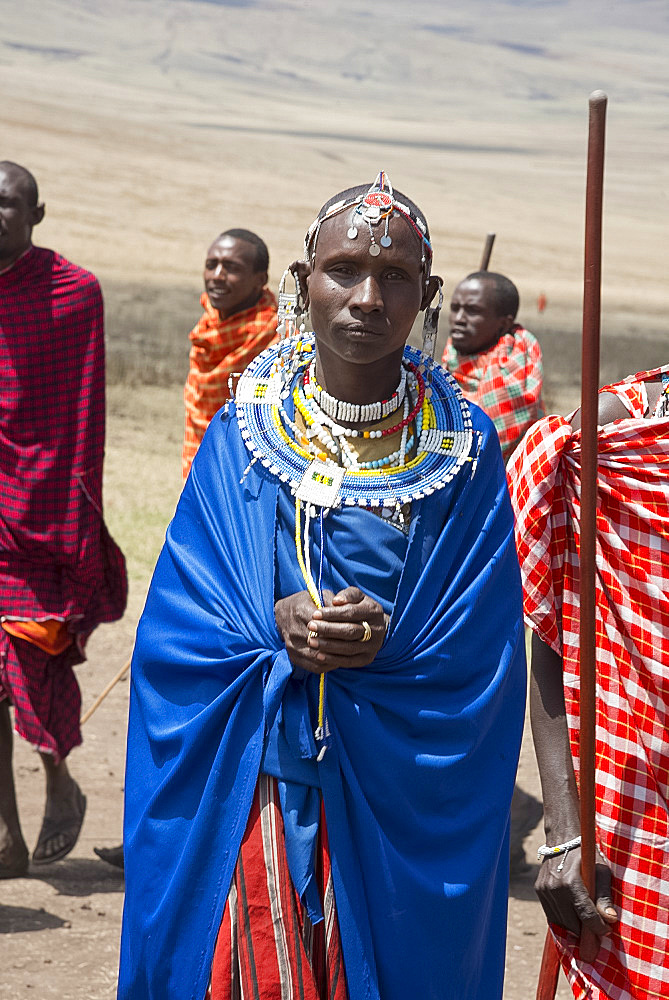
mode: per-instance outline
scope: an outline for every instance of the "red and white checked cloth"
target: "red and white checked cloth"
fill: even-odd
[[[621,916],[610,937],[605,938],[594,966],[580,960],[577,939],[561,932],[557,935],[563,963],[575,997],[591,1000],[634,1000],[669,997],[669,752],[667,737],[669,718],[669,419],[622,419],[599,429],[596,610],[597,673],[596,788],[597,839],[613,874],[613,901]],[[567,419],[550,415],[535,425],[513,457],[507,472],[516,519],[516,538],[524,586],[526,622],[563,658],[565,701],[575,773],[578,781],[579,655],[580,431],[573,434]],[[640,373],[636,381],[652,377],[655,373]]]
[[[519,324],[514,324],[512,329],[487,350],[473,355],[458,355],[449,337],[444,351],[442,363],[458,382],[466,398],[481,407],[494,422],[500,441],[504,460],[507,460],[529,427],[544,414],[542,399],[543,370],[541,349],[536,338]]]

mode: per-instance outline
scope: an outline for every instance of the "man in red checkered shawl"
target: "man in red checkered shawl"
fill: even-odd
[[[543,371],[541,350],[536,337],[515,320],[520,303],[516,285],[505,276],[494,272],[480,271],[469,275],[456,286],[450,303],[450,333],[441,362],[457,380],[466,398],[481,407],[493,421],[499,437],[504,461],[508,459],[527,430],[543,413],[542,397]]]
[[[44,865],[64,857],[75,845],[84,816],[85,798],[67,768],[66,755],[80,743],[80,692],[72,667],[84,660],[84,643],[98,623],[120,618],[125,606],[127,586],[123,556],[107,532],[102,515],[102,474],[105,412],[103,311],[100,289],[95,277],[50,250],[32,246],[32,229],[45,216],[33,176],[21,166],[3,160],[0,173],[0,878],[26,874],[29,854],[19,824],[12,769],[12,732],[9,705],[13,707],[15,730],[40,752],[46,774],[47,798],[43,822],[32,862]]]
[[[266,287],[269,258],[266,245],[260,237],[247,229],[229,229],[217,237],[208,249],[204,269],[205,293],[200,297],[204,313],[190,334],[190,368],[184,390],[186,417],[182,461],[183,478],[187,477],[192,462],[209,422],[229,398],[228,379],[232,373],[242,372],[255,357],[276,340],[277,306],[274,294]]]
[[[517,521],[516,538],[524,583],[526,621],[534,629],[530,705],[544,798],[547,847],[563,849],[543,861],[536,887],[557,942],[562,964],[576,998],[628,1000],[669,997],[669,754],[666,735],[669,719],[669,367],[639,374],[601,390],[599,412],[596,606],[597,664],[596,751],[597,892],[592,904],[580,878],[580,847],[568,848],[579,831],[578,783],[579,677],[580,414],[569,421],[552,415],[537,423],[516,453],[507,474]],[[595,933],[595,945],[578,944],[583,925]]]

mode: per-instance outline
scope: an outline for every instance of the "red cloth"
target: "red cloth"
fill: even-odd
[[[258,302],[253,306],[225,319],[212,307],[206,294],[201,295],[201,303],[205,310],[197,325],[191,330],[190,368],[184,390],[184,398],[186,413],[182,463],[183,478],[187,477],[192,462],[208,424],[216,413],[229,400],[228,378],[230,374],[242,372],[255,357],[277,339],[277,302],[272,292],[264,288]]]
[[[312,925],[291,882],[285,848],[283,822],[276,779],[261,773],[259,779],[216,945],[208,1000],[283,1000],[288,997],[310,1000],[347,1000],[348,995],[335,905],[324,811],[321,811],[316,863],[325,920]]]
[[[563,963],[575,997],[591,1000],[642,1000],[669,996],[669,751],[666,734],[669,727],[669,419],[621,419],[599,429],[596,609],[597,676],[596,735],[596,804],[598,845],[612,870],[613,900],[621,919],[603,943],[593,966],[581,960],[575,937],[558,932]],[[563,658],[565,702],[575,772],[578,780],[579,668],[580,435],[561,417],[550,415],[530,430],[507,470],[516,520],[516,536],[525,596],[525,613],[528,624]],[[631,400],[630,412],[639,413],[627,388],[616,395]],[[639,372],[637,382],[657,375]]]
[[[544,412],[542,402],[543,367],[541,349],[534,335],[515,323],[510,332],[504,335],[489,349],[473,355],[459,355],[449,338],[444,351],[442,363],[458,382],[466,398],[481,407],[493,421],[499,436],[503,457],[507,460],[526,431]]]
[[[77,642],[57,658],[61,670],[71,673],[73,663],[82,662],[84,641],[97,624],[120,618],[126,605],[127,583],[123,555],[106,530],[102,515],[102,475],[105,423],[103,306],[96,277],[48,249],[34,247],[0,278],[0,615],[12,619],[52,619],[66,621]],[[60,757],[79,741],[78,714],[63,726],[71,735],[63,744],[49,729],[59,711],[72,716],[78,696],[60,704],[31,709],[33,681],[28,677],[35,654],[25,655],[30,644],[2,633],[6,665],[0,676],[0,699],[10,697],[14,705],[17,728],[31,743]]]

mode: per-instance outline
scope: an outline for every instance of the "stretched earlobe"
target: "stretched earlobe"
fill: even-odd
[[[290,265],[289,270],[291,271],[300,290],[305,310],[308,309],[309,303],[307,280],[311,273],[311,265],[307,261],[301,260],[297,260]]]
[[[435,353],[438,329],[439,314],[443,304],[442,279],[437,276],[433,276],[428,284],[426,295],[423,301],[427,303],[425,307],[422,336],[422,352],[433,361]],[[438,293],[438,302],[435,308],[430,305],[436,293]]]
[[[443,287],[443,281],[441,277],[437,275],[431,275],[426,281],[423,295],[420,307],[420,311],[426,309],[431,303],[437,294]]]

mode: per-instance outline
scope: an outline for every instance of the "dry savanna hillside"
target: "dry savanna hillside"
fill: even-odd
[[[667,35],[669,12],[663,0],[554,0],[386,1],[373,5],[346,0],[334,5],[322,0],[142,0],[26,0],[21,4],[0,0],[0,80],[2,87],[0,155],[29,164],[40,180],[49,211],[39,237],[93,269],[103,281],[108,303],[110,378],[164,384],[181,379],[185,364],[185,333],[197,315],[203,253],[213,235],[226,226],[241,225],[260,231],[270,245],[272,282],[301,251],[302,234],[323,199],[341,187],[373,177],[381,166],[425,208],[433,230],[436,261],[448,289],[478,263],[486,231],[498,233],[491,265],[509,274],[521,289],[521,318],[540,335],[546,355],[549,402],[577,382],[581,290],[587,96],[596,87],[609,93],[603,281],[603,378],[661,362],[667,298],[663,263],[667,246]],[[546,313],[538,315],[535,302],[542,291],[547,297]]]

